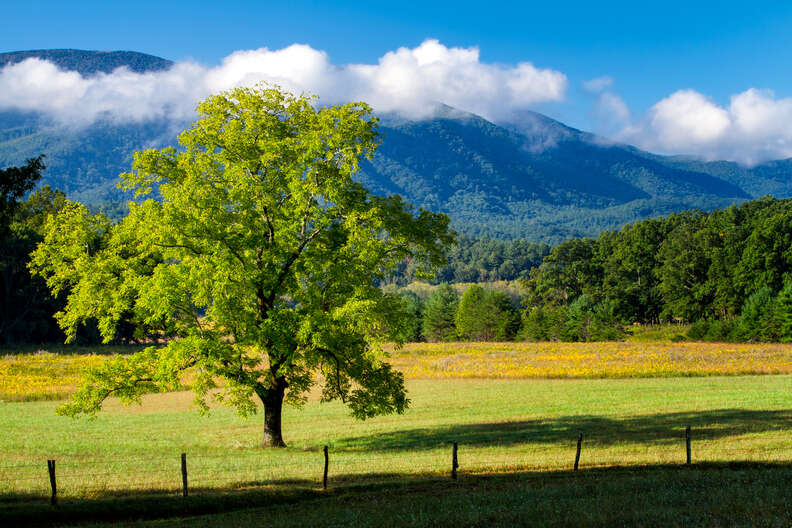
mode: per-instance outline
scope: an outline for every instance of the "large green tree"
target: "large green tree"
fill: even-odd
[[[595,240],[573,238],[554,247],[544,259],[540,266],[531,270],[529,278],[522,281],[526,294],[526,305],[531,306],[541,306],[546,304],[567,305],[583,293],[591,293],[592,297],[601,290],[602,276],[602,264],[597,255],[597,244]]]
[[[70,287],[68,306],[58,317],[70,340],[81,322],[95,317],[106,340],[112,339],[115,327],[129,311],[141,322],[167,326],[177,337],[133,355],[117,358],[90,372],[86,382],[60,412],[69,415],[97,412],[106,396],[115,395],[125,402],[138,401],[144,392],[178,387],[183,371],[192,369],[197,404],[205,410],[209,394],[236,406],[241,414],[255,413],[257,397],[264,406],[263,446],[283,446],[281,419],[283,401],[301,402],[305,391],[317,380],[323,384],[323,400],[342,399],[357,418],[404,411],[408,404],[402,375],[388,365],[380,344],[404,335],[404,304],[377,285],[399,262],[412,258],[428,270],[444,262],[444,247],[453,241],[446,216],[421,210],[416,213],[398,197],[376,197],[352,179],[362,158],[370,158],[378,144],[377,121],[363,102],[315,109],[312,97],[291,95],[271,86],[235,89],[210,97],[198,105],[199,120],[179,136],[182,149],[147,150],[136,154],[131,173],[122,175],[122,186],[143,196],[156,190],[162,198],[131,205],[128,217],[109,227],[77,204],[71,204],[49,224],[44,242],[34,254],[33,264],[55,291]],[[98,231],[109,230],[109,241],[98,250],[85,244]]]

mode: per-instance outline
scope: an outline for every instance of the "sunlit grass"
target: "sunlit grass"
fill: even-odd
[[[53,401],[0,404],[0,420],[5,434],[0,437],[0,494],[47,496],[46,459],[56,459],[60,494],[65,497],[94,497],[121,492],[177,491],[181,485],[180,453],[187,452],[190,486],[208,489],[224,489],[254,485],[317,488],[321,482],[323,464],[322,445],[330,446],[330,486],[449,475],[452,442],[458,441],[461,474],[567,470],[572,465],[578,432],[584,433],[583,468],[684,463],[684,426],[692,425],[694,462],[758,461],[771,462],[792,460],[792,376],[730,377],[601,380],[414,380],[407,383],[413,407],[404,415],[381,417],[363,422],[352,419],[342,404],[320,404],[314,396],[302,409],[286,408],[283,433],[290,448],[262,450],[258,446],[262,429],[261,416],[245,420],[226,408],[217,408],[206,419],[190,411],[191,396],[186,392],[146,396],[143,407],[122,407],[112,400],[95,421],[75,421],[55,415]]]

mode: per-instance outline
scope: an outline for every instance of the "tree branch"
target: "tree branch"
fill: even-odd
[[[274,302],[278,290],[286,278],[292,266],[302,253],[307,245],[322,231],[322,228],[318,228],[307,237],[305,237],[296,250],[290,255],[279,274],[267,298],[270,305]]]
[[[188,245],[180,244],[164,244],[156,242],[152,244],[159,247],[170,248],[181,248],[189,250],[194,254],[200,256],[204,254],[193,247]]]

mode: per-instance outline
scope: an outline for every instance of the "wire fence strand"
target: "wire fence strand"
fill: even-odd
[[[156,455],[87,457],[83,455],[51,454],[49,459],[57,460],[56,471],[58,494],[77,497],[99,492],[130,495],[144,490],[177,493],[183,488],[181,453],[171,452]],[[247,485],[264,485],[321,486],[325,461],[321,450],[274,452],[265,455],[252,449],[229,452],[186,454],[186,464],[189,486],[195,489],[227,489]],[[398,445],[370,451],[330,446],[328,476],[330,484],[370,483],[399,478],[425,476],[437,477],[452,473],[451,441],[428,446]],[[574,438],[570,438],[569,446],[554,444],[519,444],[467,445],[459,443],[459,471],[473,474],[491,472],[535,471],[571,469],[574,452]],[[621,446],[617,449],[596,439],[584,444],[582,467],[684,463],[684,437],[673,445],[665,441],[670,437],[660,435],[652,443],[639,446]],[[771,438],[768,446],[759,448],[755,444],[742,449],[705,439],[692,443],[695,462],[788,462],[792,449],[783,438]],[[28,462],[0,465],[0,496],[47,497],[50,486],[50,476],[42,459]]]

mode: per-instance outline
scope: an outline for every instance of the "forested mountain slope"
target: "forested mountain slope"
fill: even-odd
[[[792,196],[792,160],[781,160],[749,169],[730,162],[703,162],[677,157],[658,156],[574,129],[540,114],[526,111],[509,123],[494,124],[480,117],[441,105],[432,119],[410,120],[394,115],[381,115],[382,145],[371,163],[366,163],[359,178],[368,186],[379,193],[398,193],[414,205],[449,213],[456,228],[472,235],[486,234],[498,238],[524,237],[550,242],[583,235],[591,236],[635,220],[692,208],[713,209],[767,194],[783,197]],[[35,113],[0,112],[0,166],[16,165],[33,156],[45,153],[47,169],[43,182],[64,190],[72,197],[93,204],[124,199],[115,186],[118,174],[128,170],[134,150],[175,144],[176,133],[188,124],[156,119],[131,125],[107,120],[82,128],[51,124]],[[91,76],[123,66],[138,72],[162,70],[171,66],[171,61],[134,52],[95,52],[75,50],[44,50],[0,54],[0,67],[34,56],[52,61],[60,67]]]

